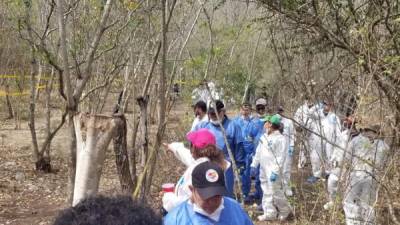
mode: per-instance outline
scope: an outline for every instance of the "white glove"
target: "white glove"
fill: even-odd
[[[163,208],[168,212],[170,212],[174,207],[174,201],[175,203],[174,198],[175,200],[176,196],[175,194],[171,192],[166,192],[168,193],[164,193],[162,198]]]

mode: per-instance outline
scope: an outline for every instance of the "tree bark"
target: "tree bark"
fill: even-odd
[[[132,193],[136,179],[136,173],[132,176],[131,174],[130,169],[129,158],[127,148],[127,127],[126,120],[123,114],[116,114],[112,116],[116,121],[119,120],[120,125],[117,130],[117,135],[113,139],[114,151],[116,158],[116,165],[119,178],[121,186],[121,189],[124,194],[128,194]],[[134,179],[132,181],[133,176]]]
[[[162,25],[162,50],[161,71],[159,80],[158,93],[159,91],[158,100],[158,127],[156,137],[156,141],[153,147],[153,152],[154,157],[149,157],[150,168],[147,176],[144,176],[145,184],[145,190],[150,192],[150,185],[151,185],[154,172],[154,168],[157,160],[157,156],[156,152],[160,147],[165,128],[166,98],[165,94],[166,92],[166,61],[168,45],[167,40],[167,34],[168,28],[166,14],[167,9],[166,4],[166,0],[161,0],[162,10],[162,15],[161,19]],[[168,20],[171,18],[169,16]],[[147,193],[142,193],[145,195]]]
[[[68,197],[68,201],[71,202],[74,195],[74,189],[73,184],[75,183],[76,151],[76,143],[75,130],[73,120],[76,110],[75,101],[73,97],[73,92],[71,82],[69,64],[67,49],[66,34],[66,22],[64,18],[65,12],[65,0],[57,0],[58,12],[58,22],[59,30],[60,44],[61,58],[63,66],[63,70],[62,74],[63,82],[61,85],[65,86],[64,87],[67,103],[66,109],[68,113],[68,128],[70,133],[69,148],[70,159],[68,163],[69,175],[68,190],[69,188]]]
[[[74,205],[78,204],[81,200],[97,193],[101,174],[107,148],[112,138],[115,137],[122,124],[121,119],[117,117],[117,118],[99,115],[92,115],[80,113],[73,118],[74,120],[75,131],[77,140],[77,153],[76,172],[74,189],[73,204]],[[85,134],[85,139],[83,136],[83,131]]]
[[[30,59],[31,61],[30,65],[31,69],[30,76],[30,93],[29,116],[29,123],[28,123],[30,130],[32,140],[32,144],[34,159],[36,162],[40,161],[41,157],[39,154],[39,150],[36,131],[35,124],[35,115],[36,97],[35,93],[36,89],[36,77],[38,73],[38,65],[36,57],[36,51],[35,47],[31,44],[31,55]],[[31,24],[31,13],[32,7],[31,9],[32,3],[30,2],[25,2],[25,23],[27,30],[29,40],[33,42],[34,38],[33,37],[33,32]]]
[[[14,111],[12,107],[11,101],[10,100],[9,91],[9,87],[8,83],[5,84],[6,100],[6,104],[8,109],[8,113],[9,115],[7,119],[13,119],[14,117]]]
[[[148,122],[147,124],[148,119],[147,108],[148,110],[147,104],[148,106],[148,96],[144,96],[146,97],[140,97],[136,100],[140,108],[140,117],[139,128],[140,132],[139,145],[140,158],[141,166],[144,166],[147,160],[148,156],[148,143],[149,145],[148,138],[148,128],[147,130]]]

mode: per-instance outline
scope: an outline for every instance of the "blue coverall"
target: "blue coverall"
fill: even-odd
[[[231,120],[225,116],[222,124],[225,130],[228,142],[234,158],[237,168],[243,168],[245,164],[245,157],[243,143],[243,139],[241,133],[241,129]],[[216,139],[216,143],[217,147],[223,151],[226,160],[231,161],[228,152],[227,147],[225,144],[223,133],[219,125],[215,125],[208,121],[209,122],[204,122],[197,125],[196,130],[203,128],[209,129],[211,133],[213,133]],[[233,198],[234,196],[234,176],[233,169],[232,165],[225,173],[225,180],[226,188]]]
[[[215,221],[203,215],[198,213],[193,210],[193,204],[188,202],[189,200],[183,203],[167,214],[164,218],[163,224],[166,225],[253,225],[252,221],[247,214],[242,208],[235,200],[225,197],[224,198],[224,207],[222,210],[218,221]]]
[[[241,173],[242,187],[242,191],[244,198],[248,197],[251,187],[251,178],[250,173],[251,167],[250,167],[255,150],[254,142],[259,130],[258,125],[256,120],[252,118],[244,118],[243,116],[239,116],[234,119],[234,123],[241,128],[242,137],[244,138],[243,147],[244,145],[245,158],[245,162],[244,169]]]

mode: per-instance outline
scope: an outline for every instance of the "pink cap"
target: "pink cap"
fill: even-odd
[[[196,131],[190,132],[189,132],[186,137],[187,137],[188,141],[190,141],[192,145],[196,148],[201,149],[207,146],[208,145],[215,145],[216,143],[216,141],[215,136],[207,129],[203,128]]]

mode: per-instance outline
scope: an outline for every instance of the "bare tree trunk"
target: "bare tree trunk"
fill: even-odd
[[[45,121],[46,129],[46,138],[43,144],[39,153],[40,158],[39,159],[39,160],[35,162],[36,169],[42,171],[49,173],[52,171],[50,154],[51,142],[53,138],[58,131],[64,123],[65,119],[61,121],[61,123],[58,128],[55,129],[55,131],[51,132],[51,110],[50,106],[51,100],[51,95],[54,73],[54,69],[52,69],[50,80],[47,82],[45,91],[46,91],[45,101],[46,115],[46,123]]]
[[[148,128],[147,130],[148,122],[147,124],[148,119],[147,108],[148,110],[147,104],[148,106],[148,96],[144,96],[146,97],[140,97],[136,100],[140,108],[140,117],[139,128],[140,132],[139,145],[140,158],[141,166],[145,167],[144,166],[148,158],[148,143],[149,145],[148,138]]]
[[[137,116],[136,108],[137,108],[135,104],[133,104],[132,107],[133,107],[132,112],[133,127],[132,134],[131,146],[128,152],[130,166],[130,170],[132,178],[132,180],[137,180],[136,177],[137,174],[136,169],[136,147],[135,149],[136,144],[136,140],[137,134],[140,118],[138,117]],[[131,93],[133,93],[134,97],[136,94],[135,89],[136,91],[135,84],[133,84],[132,87]],[[137,181],[136,183],[135,181],[135,187],[136,185]]]
[[[75,187],[74,189],[75,181],[76,170],[77,158],[77,148],[76,150],[77,142],[77,138],[75,132],[75,128],[73,120],[74,120],[74,112],[70,111],[69,110],[68,117],[68,127],[70,140],[69,141],[69,147],[68,145],[70,159],[68,162],[69,177],[68,188],[69,192],[68,193],[68,202],[72,204],[73,203],[74,193]]]
[[[150,98],[149,103],[149,118],[150,124],[156,124],[157,122],[156,114],[158,117],[159,111],[158,113],[159,108],[157,106],[157,98]],[[157,96],[157,92],[159,91],[159,87],[158,83],[155,83],[152,89],[154,90],[150,91],[151,94],[152,92],[151,96]]]
[[[175,4],[173,4],[170,10],[169,15],[166,21],[166,0],[161,0],[162,6],[162,42],[158,46],[157,54],[155,55],[153,63],[148,77],[147,78],[145,87],[143,93],[147,93],[150,83],[152,72],[156,63],[161,47],[163,47],[163,54],[161,74],[159,81],[160,81],[159,98],[159,114],[158,127],[156,135],[156,141],[151,151],[148,159],[142,173],[138,178],[133,197],[137,198],[140,195],[145,197],[145,193],[140,193],[140,191],[144,185],[144,190],[149,190],[153,175],[154,171],[154,166],[156,162],[157,151],[161,144],[162,137],[164,133],[166,125],[165,121],[166,105],[165,97],[166,69],[166,57],[167,49],[166,38],[168,25],[172,16]],[[147,177],[147,173],[149,174]]]
[[[5,85],[6,98],[6,102],[8,110],[8,113],[9,115],[7,119],[13,119],[14,117],[14,111],[12,107],[11,100],[10,102],[9,90],[9,86],[7,82]]]
[[[165,128],[166,98],[165,94],[166,92],[166,59],[168,46],[167,39],[167,30],[168,30],[166,14],[167,9],[166,4],[166,0],[161,0],[162,18],[162,51],[161,70],[159,82],[158,93],[158,127],[156,136],[156,140],[153,151],[154,159],[153,157],[149,157],[150,168],[148,174],[144,177],[145,183],[145,190],[150,191],[150,185],[151,185],[154,172],[155,165],[157,160],[157,152],[161,144],[161,143]],[[143,194],[146,195],[146,193]]]
[[[31,44],[31,61],[30,84],[30,93],[29,116],[29,123],[28,123],[30,130],[32,140],[32,144],[34,160],[37,162],[39,161],[41,157],[39,154],[39,150],[36,133],[35,122],[35,110],[36,98],[35,94],[36,84],[36,77],[38,73],[38,65],[36,57],[36,51],[35,47]],[[25,23],[27,27],[28,36],[29,40],[34,41],[33,34],[31,23],[31,3],[27,2],[25,4]]]
[[[97,193],[103,164],[105,157],[106,150],[112,138],[116,136],[118,131],[124,125],[120,117],[110,117],[106,116],[85,114],[81,113],[74,117],[74,122],[77,141],[77,163],[74,189],[73,204],[74,205],[78,204],[82,199]],[[83,132],[85,132],[85,137],[83,137]]]
[[[69,171],[69,175],[68,190],[69,188],[68,197],[68,201],[72,202],[74,194],[75,173],[76,165],[76,143],[75,130],[73,120],[74,115],[76,112],[76,108],[75,101],[73,97],[73,92],[71,82],[69,64],[67,49],[66,34],[66,22],[64,18],[65,12],[65,0],[57,0],[58,12],[58,24],[59,28],[60,44],[61,56],[63,67],[63,71],[62,75],[64,84],[59,84],[64,86],[67,103],[68,123],[69,133],[70,131],[69,149],[70,159],[68,165]]]
[[[145,99],[148,94],[149,89],[153,74],[161,48],[161,43],[158,43],[156,53],[153,59],[153,61],[147,76],[143,90],[141,94],[142,95],[137,98],[137,103],[139,104],[138,98],[139,99]],[[139,127],[139,123],[144,122],[143,120],[145,119],[147,121],[147,116],[144,119],[141,115],[138,122],[135,122],[134,131],[133,129],[132,147],[132,151],[130,151],[129,156],[130,154],[131,164],[133,161],[133,163],[132,168],[135,164],[135,158],[136,154],[135,149],[136,144],[137,132]],[[136,185],[135,190],[134,196],[137,197],[139,192],[139,188],[141,188],[143,179],[143,173],[140,178],[138,180],[138,185]],[[148,99],[146,100],[146,104],[147,106]],[[131,172],[133,169],[133,167],[132,169],[131,167]],[[147,107],[146,105],[146,109],[147,111]],[[140,109],[142,110],[141,106]]]
[[[252,78],[253,76],[254,64],[255,58],[259,44],[260,39],[262,34],[262,30],[261,29],[259,36],[257,40],[256,45],[253,52],[251,64],[248,76],[246,80],[246,82],[244,94],[242,99],[242,103],[249,101],[249,90],[251,83]]]
[[[129,161],[131,176],[132,180],[135,181],[134,183],[136,187],[137,181],[136,163],[136,159],[137,153],[135,146],[136,144],[137,130],[138,132],[139,122],[140,118],[137,119],[139,120],[135,120],[134,123],[132,141],[132,145],[129,151],[128,150]]]
[[[45,100],[46,116],[46,133],[48,139],[51,135],[51,109],[50,105],[51,101],[51,94],[53,86],[54,76],[54,67],[51,71],[50,80],[49,79],[46,85],[46,96]],[[49,160],[50,162],[50,157],[51,141],[47,146],[43,146],[45,147],[44,154]]]
[[[15,109],[14,112],[14,113],[15,129],[17,130],[21,128],[20,113],[18,105],[19,105],[17,102],[17,106],[13,108]]]
[[[40,82],[42,77],[43,71],[43,66],[41,62],[40,63],[40,59],[37,64],[38,64],[38,72],[36,84],[35,90],[36,88],[35,94],[35,98],[37,99],[41,98],[39,97],[40,87]]]
[[[39,154],[39,149],[37,139],[35,123],[35,107],[36,103],[35,98],[35,91],[36,81],[35,83],[36,69],[33,67],[36,67],[36,60],[32,58],[31,73],[30,77],[31,81],[31,84],[30,82],[31,88],[31,92],[29,110],[29,122],[28,124],[29,126],[32,139],[32,145],[34,154],[34,158],[36,162],[40,160],[41,156]],[[31,56],[35,57],[33,52]]]
[[[126,120],[123,114],[117,114],[112,117],[120,119],[121,121],[121,125],[117,131],[117,136],[115,136],[113,140],[115,156],[116,156],[116,162],[117,170],[121,186],[122,192],[126,194],[132,193],[134,186],[136,182],[136,172],[131,176],[129,158],[127,148],[127,127]]]

